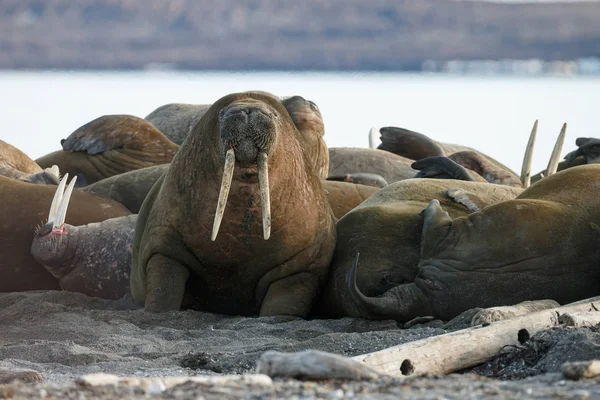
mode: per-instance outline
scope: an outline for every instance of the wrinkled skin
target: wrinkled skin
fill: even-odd
[[[43,225],[34,236],[31,248],[31,254],[38,263],[43,265],[58,281],[62,290],[84,293],[89,296],[110,299],[118,299],[129,293],[132,242],[137,215],[127,215],[81,226],[73,226],[66,223],[60,232],[53,232],[51,223]]]
[[[249,92],[229,95],[215,102],[194,128],[173,160],[168,170],[151,190],[140,210],[134,238],[131,288],[134,299],[149,311],[157,312],[183,308],[190,308],[213,312],[246,315],[289,315],[305,317],[325,282],[335,242],[334,216],[326,200],[321,180],[305,154],[301,135],[278,98],[263,92]],[[268,154],[268,171],[271,205],[271,229],[269,240],[263,238],[259,191],[252,165],[260,153]],[[233,179],[218,236],[211,242],[211,233],[222,180],[226,151],[233,143],[236,147]]]
[[[398,181],[411,178],[418,172],[411,168],[413,160],[385,151],[376,149],[360,148],[329,148],[329,176],[333,177],[359,173],[367,173],[379,175],[389,184]]]
[[[37,159],[38,164],[45,168],[56,164],[62,173],[68,173],[72,176],[78,176],[77,187],[82,187],[114,175],[154,165],[169,163],[179,148],[151,124],[143,119],[127,115],[106,115],[92,121],[79,128],[61,142],[63,149],[49,154]]]
[[[523,187],[521,181],[514,173],[499,167],[481,154],[475,151],[461,151],[449,155],[448,158],[469,170],[474,172],[490,183],[518,187]]]
[[[455,153],[468,151],[477,154],[480,161],[486,170],[491,170],[498,174],[502,171],[503,176],[506,174],[510,176],[512,181],[520,182],[519,176],[509,168],[491,157],[487,155],[469,147],[455,144],[451,144],[434,141],[427,136],[407,129],[396,127],[382,127],[380,131],[382,143],[377,148],[417,161],[424,158],[436,156],[449,156]],[[477,169],[470,168],[479,173],[483,176]],[[469,168],[466,164],[462,166]],[[473,160],[473,155],[469,157]]]
[[[153,125],[173,142],[178,145],[182,145],[185,139],[196,124],[206,112],[211,104],[197,104],[171,103],[159,107],[144,118]]]
[[[34,232],[37,226],[47,218],[49,208],[56,190],[56,186],[46,185],[35,185],[0,176],[0,197],[2,205],[0,209],[0,219],[4,222],[0,227],[0,287],[0,292],[52,289],[60,289],[58,282],[43,266],[36,261],[30,253]],[[71,200],[71,206],[67,214],[66,222],[75,225],[83,225],[130,214],[122,205],[109,199],[75,190]]]
[[[357,284],[361,291],[368,296],[377,296],[399,285],[414,281],[417,274],[420,257],[420,249],[422,222],[421,212],[431,199],[438,199],[444,209],[454,217],[466,216],[471,212],[460,202],[459,191],[453,191],[455,199],[450,198],[446,193],[450,188],[459,188],[470,193],[471,198],[478,202],[479,207],[514,198],[520,193],[522,189],[484,183],[442,179],[410,179],[392,184],[380,190],[343,217],[336,224],[338,237],[330,274],[324,297],[320,303],[320,312],[329,317],[353,316],[377,319],[386,317],[377,314],[371,309],[353,301],[347,287],[346,277],[353,264],[357,252],[360,252],[360,264],[357,274]]]
[[[551,299],[563,304],[595,296],[600,292],[600,249],[598,245],[600,224],[600,165],[591,164],[568,169],[541,180],[527,189],[516,199],[498,203],[466,217],[452,218],[441,209],[438,201],[434,200],[425,208],[421,244],[421,257],[415,282],[400,285],[381,295],[374,309],[379,313],[403,321],[422,315],[430,315],[440,319],[449,319],[470,308],[510,305],[527,300]]]
[[[31,159],[24,153],[15,147],[1,140],[0,141],[0,176],[3,176],[31,183],[40,184],[58,184],[58,175],[49,168],[44,170],[36,162]]]
[[[287,110],[297,128],[304,138],[306,144],[305,151],[309,159],[313,164],[318,174],[322,179],[327,178],[329,169],[329,152],[326,144],[324,140],[324,125],[322,116],[320,111],[315,103],[300,96],[294,96],[282,99],[282,103]]]

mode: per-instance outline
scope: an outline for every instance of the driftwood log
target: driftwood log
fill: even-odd
[[[121,377],[114,375],[102,373],[95,373],[82,376],[75,381],[79,386],[90,387],[112,385],[116,386],[123,385],[142,388],[152,394],[158,394],[169,388],[188,382],[193,382],[208,385],[215,385],[250,384],[260,386],[268,386],[272,385],[272,381],[270,377],[258,374],[209,376],[184,376],[162,377],[149,378],[127,377]]]
[[[562,365],[561,368],[564,377],[572,380],[578,380],[582,378],[592,378],[600,376],[600,360],[589,360],[591,361],[571,362],[567,362]]]
[[[379,375],[369,367],[347,357],[325,352],[314,350],[305,351],[293,353],[285,353],[274,351],[265,352],[260,358],[257,364],[257,373],[267,375],[273,378],[278,377],[313,380],[336,379],[368,380],[376,379]]]
[[[559,319],[559,323],[563,324],[567,326],[577,327],[594,326],[600,324],[600,312],[596,311],[591,311],[587,312],[570,312],[560,315]]]
[[[565,313],[595,311],[600,309],[600,297],[595,297],[587,300],[533,313],[526,315],[482,325],[389,348],[375,352],[353,357],[354,360],[361,362],[379,373],[394,376],[422,375],[429,374],[445,374],[483,363],[493,357],[505,346],[523,343],[536,333],[557,325],[559,316]]]

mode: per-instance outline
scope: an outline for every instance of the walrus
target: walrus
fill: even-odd
[[[144,119],[152,124],[168,138],[178,145],[182,145],[185,139],[189,134],[192,129],[209,108],[211,104],[197,104],[175,103],[171,103],[160,106],[145,117]]]
[[[52,289],[60,289],[58,282],[42,265],[35,261],[30,251],[35,229],[47,216],[47,211],[53,199],[57,186],[40,184],[35,185],[0,176],[0,197],[2,205],[0,209],[0,219],[4,222],[0,227],[0,273],[2,277],[0,281],[0,292]],[[73,225],[82,225],[93,222],[98,222],[111,218],[131,214],[122,205],[109,199],[75,190],[71,199],[72,206],[66,216],[66,221]]]
[[[56,165],[50,167],[43,170],[39,165],[20,150],[4,141],[0,140],[0,176],[3,176],[20,180],[31,183],[52,184],[58,184],[59,178],[59,171]]]
[[[306,317],[317,295],[324,285],[335,243],[334,216],[326,200],[321,180],[304,151],[302,137],[285,108],[277,97],[264,92],[247,92],[227,95],[214,103],[195,126],[170,165],[168,170],[151,189],[140,210],[134,236],[131,278],[131,289],[134,300],[152,312],[189,308],[212,312],[243,315],[288,315]],[[211,212],[210,205],[216,205],[216,212]]]
[[[344,176],[349,174],[366,173],[373,174],[381,176],[387,183],[391,183],[402,180],[412,178],[418,172],[411,168],[412,160],[383,150],[363,148],[355,148],[340,147],[336,148],[329,148],[329,177]]]
[[[347,282],[352,299],[358,305],[381,317],[405,321],[425,315],[445,320],[451,319],[465,310],[477,307],[492,307],[514,304],[524,301],[547,299],[563,304],[595,296],[600,292],[600,251],[598,245],[600,229],[600,165],[590,164],[571,168],[556,173],[533,184],[515,199],[497,203],[465,217],[453,218],[442,209],[437,199],[432,200],[423,212],[420,260],[414,282],[401,284],[376,297],[365,295],[356,286],[356,271],[360,269],[360,261],[356,261],[347,276]]]
[[[338,236],[329,279],[322,299],[317,309],[320,314],[327,317],[337,317],[350,316],[376,319],[380,316],[370,308],[354,301],[346,283],[346,276],[353,264],[356,252],[360,252],[361,266],[358,270],[356,280],[360,291],[368,296],[377,296],[401,284],[414,281],[417,274],[420,255],[420,244],[422,221],[421,212],[432,199],[438,199],[446,211],[453,217],[465,216],[488,205],[516,197],[524,189],[481,182],[470,182],[458,180],[429,178],[427,179],[409,179],[393,183],[375,193],[341,218],[336,225]]]
[[[150,123],[140,118],[129,115],[104,115],[80,127],[65,139],[61,140],[62,150],[51,153],[37,159],[37,163],[44,168],[57,164],[62,173],[67,173],[78,177],[78,187],[85,186],[111,176],[148,166],[169,163],[179,148]]]
[[[83,293],[89,296],[111,299],[118,299],[129,293],[129,288],[131,257],[131,248],[137,215],[128,215],[112,218],[82,226],[75,226],[64,223],[70,199],[77,177],[73,177],[68,187],[63,191],[68,175],[66,175],[59,184],[50,207],[49,215],[46,223],[36,230],[31,246],[31,254],[35,260],[46,268],[58,281],[60,289]]]

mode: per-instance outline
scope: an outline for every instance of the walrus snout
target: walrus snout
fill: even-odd
[[[260,103],[253,104],[245,103],[235,103],[222,109],[219,114],[220,132],[223,147],[223,151],[226,152],[230,149],[234,149],[236,153],[236,161],[240,163],[243,167],[248,167],[256,163],[259,152],[265,152],[268,154],[274,145],[276,139],[277,129],[273,112],[267,106]]]

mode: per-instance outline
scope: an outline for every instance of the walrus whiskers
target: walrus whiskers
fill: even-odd
[[[77,180],[77,176],[75,175],[67,187],[62,197],[61,202],[59,206],[57,211],[55,220],[53,222],[53,230],[58,228],[59,230],[64,224],[69,203],[75,184]]]
[[[257,165],[258,167],[258,177],[261,200],[261,204],[263,228],[263,235],[265,240],[268,240],[270,236],[271,224],[270,196],[268,174],[268,156],[264,151],[260,151],[258,155]]]
[[[233,148],[230,148],[226,154],[224,169],[216,212],[211,236],[211,240],[215,242],[222,219],[232,181],[235,164],[235,152]]]
[[[68,173],[65,173],[64,177],[60,182],[58,186],[52,201],[48,217],[47,222],[50,222],[54,220],[59,206],[61,202],[63,195],[64,190],[68,177]]]
[[[549,162],[547,169],[547,176],[554,174],[557,170],[559,162],[560,154],[562,150],[565,138],[567,125],[568,124],[564,123],[561,130],[556,142],[551,156]]]
[[[532,129],[526,149],[523,161],[521,173],[521,181],[524,188],[530,187],[531,175],[531,171],[533,151],[535,143],[537,133],[538,125],[538,120],[536,120]]]

